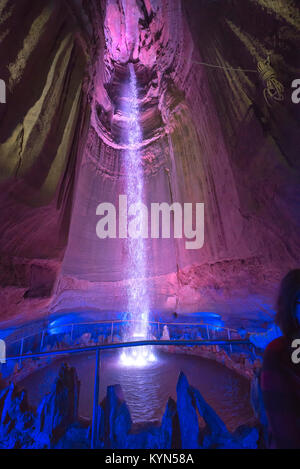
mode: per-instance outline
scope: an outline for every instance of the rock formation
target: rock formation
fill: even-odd
[[[98,411],[96,447],[108,449],[153,449],[250,448],[254,449],[258,447],[259,433],[257,427],[241,426],[234,433],[230,433],[222,421],[197,390],[190,386],[185,375],[181,372],[177,387],[177,403],[169,398],[160,426],[145,423],[142,428],[134,428],[120,385],[108,387],[106,397],[99,407]],[[78,414],[79,384],[75,369],[63,364],[50,393],[42,399],[37,411],[28,405],[26,392],[20,390],[13,384],[0,392],[0,433],[1,439],[0,448],[44,449],[48,448],[89,449],[91,444],[91,431],[81,422]]]
[[[33,412],[28,405],[27,396],[26,392],[22,390],[18,390],[12,383],[8,388],[4,389],[0,394],[0,412],[1,418],[0,423],[1,447],[7,449],[17,449],[30,447],[33,443],[32,432],[34,425],[35,417]]]
[[[75,368],[70,368],[66,365],[62,365],[60,369],[58,377],[55,381],[51,391],[42,401],[37,411],[36,430],[37,434],[36,439],[40,442],[45,441],[47,445],[52,446],[63,436],[68,428],[74,423],[78,421],[78,408],[80,384],[77,377]]]
[[[12,383],[0,393],[0,424],[1,446],[5,449],[40,449],[53,448],[62,438],[66,438],[69,432],[74,432],[73,424],[78,424],[78,414],[79,384],[76,373],[75,368],[70,368],[66,365],[62,365],[57,378],[50,393],[44,397],[37,411],[30,408],[28,404],[26,391],[20,389]]]
[[[100,407],[101,419],[98,445],[102,448],[125,449],[137,449],[141,448],[152,449],[175,449],[234,448],[250,448],[254,449],[258,447],[259,434],[256,427],[240,426],[232,435],[227,429],[224,423],[202,397],[199,391],[190,386],[185,375],[181,372],[177,387],[177,403],[169,399],[160,427],[149,426],[138,432],[132,430],[132,423],[129,411],[123,397],[120,386],[113,386],[108,388],[106,398]],[[201,425],[199,415],[203,420],[205,427]]]

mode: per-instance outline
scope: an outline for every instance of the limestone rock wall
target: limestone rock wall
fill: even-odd
[[[84,91],[90,81],[86,76],[87,66],[92,62],[96,41],[92,44],[93,33],[88,18],[91,7],[85,11],[81,9],[82,18],[77,14],[78,2],[21,0],[17,2],[12,0],[2,0],[0,4],[0,48],[1,52],[0,75],[7,85],[7,103],[0,107],[0,198],[1,223],[0,232],[1,280],[1,291],[0,295],[2,319],[15,315],[29,317],[36,310],[46,311],[48,302],[44,297],[50,298],[67,242],[74,188],[78,150],[89,113]],[[24,302],[23,297],[28,289],[36,291],[35,296],[41,298],[33,300],[28,296]],[[37,285],[44,277],[45,281],[40,296],[37,292]],[[42,270],[39,281],[32,273],[32,269]],[[47,276],[48,270],[53,273]]]

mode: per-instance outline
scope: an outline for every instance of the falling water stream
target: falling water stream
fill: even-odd
[[[124,154],[125,164],[125,185],[127,198],[129,206],[135,209],[135,213],[140,221],[139,228],[135,233],[131,233],[127,240],[128,244],[128,262],[127,264],[129,283],[127,296],[128,300],[128,309],[131,322],[126,334],[128,340],[139,340],[146,339],[148,335],[149,309],[149,296],[146,283],[147,265],[147,259],[145,241],[142,235],[143,227],[147,220],[143,218],[143,212],[141,208],[144,198],[144,172],[142,164],[141,153],[140,149],[142,141],[142,132],[140,124],[139,98],[138,93],[137,80],[133,64],[129,64],[130,76],[127,91],[125,110],[128,119],[127,132],[127,149]],[[150,348],[136,348],[122,353],[122,362],[129,365],[132,364],[142,365],[154,361],[155,358]]]

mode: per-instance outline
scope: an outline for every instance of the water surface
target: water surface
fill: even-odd
[[[230,430],[234,430],[237,426],[247,423],[253,416],[250,401],[250,395],[249,384],[247,380],[216,362],[199,357],[156,352],[158,360],[154,365],[143,368],[127,368],[120,365],[119,352],[103,352],[101,356],[100,375],[100,400],[105,397],[107,386],[117,384],[121,385],[134,422],[138,423],[149,421],[161,420],[169,395],[176,401],[176,386],[180,370],[185,373],[190,384],[197,388],[206,400],[214,409],[227,425]],[[76,368],[81,383],[79,409],[80,416],[91,419],[93,406],[94,375],[95,367],[95,354],[83,353],[77,356],[72,355],[66,359],[54,362],[46,368],[39,370],[22,381],[22,385],[28,390],[30,403],[34,406],[38,405],[43,395],[50,391],[51,386],[57,375],[61,363],[66,362]]]

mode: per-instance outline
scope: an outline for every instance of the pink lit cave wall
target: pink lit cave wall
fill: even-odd
[[[143,161],[144,192],[147,202],[205,202],[205,243],[203,249],[186,251],[183,239],[147,240],[145,244],[147,263],[146,285],[152,310],[167,313],[218,312],[228,324],[264,324],[272,320],[274,299],[279,281],[286,272],[299,265],[299,202],[299,111],[286,92],[284,104],[275,102],[268,106],[263,96],[264,84],[258,74],[234,69],[257,70],[257,62],[269,54],[282,83],[288,90],[295,73],[295,50],[299,50],[299,24],[294,19],[292,1],[283,11],[273,12],[271,1],[249,0],[227,2],[220,8],[220,1],[192,0],[50,0],[18,0],[10,10],[0,1],[0,47],[5,56],[0,60],[0,75],[8,84],[8,105],[0,108],[1,221],[0,228],[0,320],[28,320],[62,312],[94,311],[102,318],[109,312],[126,310],[129,273],[126,264],[128,245],[122,238],[102,241],[96,237],[96,206],[103,201],[116,204],[126,185],[126,144],[124,130],[128,124],[124,83],[129,80],[128,63],[133,63],[138,86],[141,135],[139,150]],[[215,64],[222,68],[211,68],[198,63]]]

